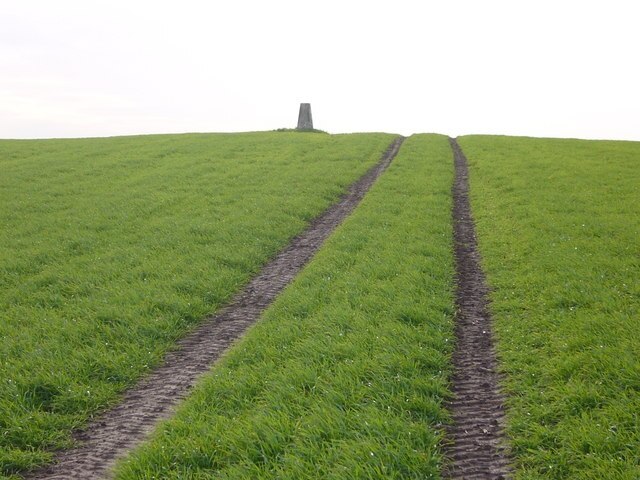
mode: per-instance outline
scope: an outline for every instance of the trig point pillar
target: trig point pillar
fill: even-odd
[[[311,108],[309,103],[301,103],[300,106],[298,122],[297,126],[297,130],[312,130],[313,128],[312,116],[311,112]]]

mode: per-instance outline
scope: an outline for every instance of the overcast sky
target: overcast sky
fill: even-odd
[[[74,137],[150,133],[272,130],[296,125],[299,102],[311,102],[315,127],[331,132],[384,131],[397,133],[434,132],[456,135],[475,133],[640,140],[640,16],[634,1],[420,1],[281,0],[175,1],[108,0],[4,1],[0,5],[0,138]]]

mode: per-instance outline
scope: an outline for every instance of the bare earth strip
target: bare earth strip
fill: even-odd
[[[452,386],[454,397],[449,406],[453,420],[449,435],[453,443],[449,446],[447,454],[451,461],[447,477],[454,479],[506,479],[510,474],[508,454],[504,446],[503,424],[504,416],[503,396],[499,392],[499,378],[496,368],[496,358],[492,343],[491,320],[488,310],[488,290],[480,263],[475,231],[468,194],[469,189],[467,161],[456,140],[449,139],[454,153],[455,173],[453,196],[454,242],[456,265],[456,347],[453,357],[454,371]]]
[[[79,443],[78,447],[58,454],[53,464],[26,476],[35,479],[91,479],[106,478],[117,459],[141,442],[159,421],[170,416],[175,405],[186,395],[197,380],[244,331],[256,321],[261,313],[292,280],[317,251],[328,236],[355,208],[378,177],[388,166],[396,155],[404,139],[399,136],[390,146],[378,164],[352,185],[342,199],[313,221],[306,231],[294,239],[236,296],[232,302],[178,343],[177,349],[168,354],[163,364],[134,388],[126,392],[121,403],[107,412],[74,437]]]

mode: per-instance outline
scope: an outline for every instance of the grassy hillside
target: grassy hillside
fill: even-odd
[[[69,432],[98,410],[115,401],[119,392],[154,365],[177,338],[226,300],[282,246],[339,196],[343,189],[376,162],[393,137],[385,134],[337,135],[286,133],[256,133],[248,134],[172,135],[70,140],[0,141],[0,371],[0,471],[6,474],[34,466],[49,459],[48,450],[69,446]]]
[[[351,217],[334,233],[312,262],[266,312],[262,320],[218,363],[179,410],[177,416],[158,429],[152,441],[119,466],[119,479],[149,478],[302,479],[330,478],[374,479],[439,477],[438,426],[448,418],[442,403],[447,391],[452,334],[452,293],[453,271],[450,191],[453,173],[450,150],[446,136],[422,135],[409,138],[387,172],[380,178]]]
[[[471,136],[459,140],[469,160],[473,207],[483,261],[492,289],[492,304],[509,402],[509,430],[518,467],[518,478],[640,479],[640,219],[640,143]]]

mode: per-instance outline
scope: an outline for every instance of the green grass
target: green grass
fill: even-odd
[[[441,459],[437,444],[440,437],[438,426],[448,418],[442,402],[448,394],[449,358],[452,340],[452,255],[451,204],[452,160],[446,136],[422,135],[409,138],[387,172],[380,178],[351,217],[332,236],[310,264],[265,313],[262,319],[223,357],[180,408],[176,416],[159,427],[151,440],[118,466],[118,479],[148,478],[293,479],[343,479],[438,478]]]
[[[375,163],[394,136],[385,134],[331,135],[273,132],[245,134],[200,134],[41,141],[0,141],[0,371],[0,476],[30,468],[50,460],[49,450],[70,446],[69,432],[102,408],[117,401],[118,393],[155,365],[175,340],[228,299],[240,286],[312,219],[338,198],[344,188]]]
[[[459,140],[470,162],[472,202],[484,264],[492,290],[492,304],[509,405],[508,423],[519,479],[555,478],[588,479],[640,479],[640,143],[471,136]]]

